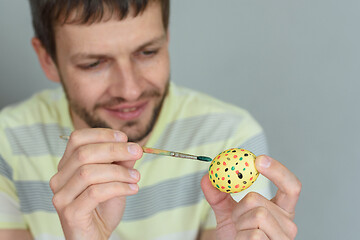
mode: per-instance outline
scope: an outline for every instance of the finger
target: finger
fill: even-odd
[[[297,227],[295,223],[291,219],[292,216],[284,210],[258,193],[250,192],[242,199],[240,201],[236,208],[233,212],[233,220],[236,221],[239,217],[247,212],[251,211],[253,209],[261,208],[265,208],[269,210],[279,224],[282,229],[285,233],[285,234],[291,238],[295,237],[297,233]]]
[[[50,185],[53,186],[52,191],[56,192],[74,175],[78,168],[84,165],[91,164],[97,164],[112,163],[116,161],[117,163],[122,162],[122,165],[127,168],[133,168],[136,160],[140,159],[143,153],[141,148],[138,144],[132,143],[98,143],[94,144],[90,144],[79,147],[73,154],[70,158],[62,167],[59,171],[50,181]]]
[[[113,164],[92,164],[90,165],[85,165],[79,168],[77,171],[70,179],[56,194],[59,201],[61,205],[66,206],[85,190],[89,186],[102,183],[113,182],[133,183],[137,183],[140,179],[140,175],[138,171],[134,169],[128,169],[122,166],[117,165]],[[51,187],[55,188],[54,186]]]
[[[122,132],[104,128],[87,128],[78,130],[72,132],[69,138],[68,143],[63,156],[58,166],[58,170],[65,164],[67,160],[78,147],[88,144],[92,143],[111,142],[127,142],[128,139],[125,133]]]
[[[259,208],[252,209],[244,214],[238,217],[236,221],[236,227],[237,231],[250,230],[255,229],[259,229],[263,231],[269,239],[277,239],[282,240],[289,239],[283,231],[279,224],[269,210],[263,207],[257,207]]]
[[[63,209],[58,209],[68,218],[74,220],[82,218],[82,217],[90,214],[99,204],[107,201],[114,198],[119,197],[124,197],[136,194],[138,191],[138,184],[130,184],[115,182],[107,183],[98,184],[90,186],[81,194],[73,201]],[[54,195],[53,201],[54,207],[57,201]]]
[[[250,239],[265,240],[269,240],[269,239],[264,232],[260,229],[252,229],[250,230],[245,230],[238,232],[236,236],[236,240]]]
[[[283,165],[279,162],[265,155],[262,155],[257,158],[255,162],[257,170],[275,184],[278,188],[277,194],[272,201],[279,206],[289,213],[293,214],[295,211],[295,207],[299,197],[301,189],[301,183],[295,175]]]
[[[215,188],[210,182],[208,174],[207,174],[202,178],[201,183],[201,187],[206,199],[212,208],[214,212],[216,217],[217,223],[222,223],[227,220],[231,219],[232,212],[236,205],[236,201],[232,198],[230,194],[222,192]]]

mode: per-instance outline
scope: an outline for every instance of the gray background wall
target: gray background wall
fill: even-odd
[[[360,202],[357,175],[360,164],[360,154],[358,149],[360,130],[359,92],[360,40],[359,24],[360,20],[360,0],[304,0],[300,1],[278,0],[172,0],[171,33],[172,79],[177,83],[203,91],[224,100],[248,109],[263,126],[267,134],[272,156],[281,161],[299,177],[303,184],[303,190],[297,209],[296,222],[299,228],[298,239],[358,239],[358,233],[360,208],[356,205]],[[0,108],[6,105],[28,97],[39,89],[56,86],[45,79],[30,44],[32,31],[27,1],[1,0],[0,8]]]

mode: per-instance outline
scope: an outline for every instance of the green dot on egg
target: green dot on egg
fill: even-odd
[[[235,169],[234,165],[231,169],[231,170],[235,170]]]

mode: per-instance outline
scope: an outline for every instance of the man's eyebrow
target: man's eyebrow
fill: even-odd
[[[85,53],[77,53],[70,57],[70,60],[74,62],[75,61],[79,59],[97,59],[106,58],[106,55],[102,54],[93,54],[87,53],[83,52]]]
[[[82,52],[78,53],[75,53],[74,55],[70,57],[71,61],[75,61],[79,59],[99,59],[108,57],[107,55],[103,54],[97,54]],[[136,50],[137,51],[141,50],[149,46],[154,45],[160,45],[164,42],[166,41],[166,35],[164,34],[159,37],[156,37],[150,40],[139,46]]]
[[[141,45],[137,48],[139,50],[143,49],[151,45],[160,45],[164,42],[166,41],[166,34],[164,34],[159,37],[157,37]]]

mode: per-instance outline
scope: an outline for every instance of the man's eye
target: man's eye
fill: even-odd
[[[87,70],[85,69],[91,69],[96,68],[99,64],[103,62],[103,60],[98,60],[98,61],[88,64],[80,65],[80,68]]]
[[[157,50],[152,50],[150,51],[144,51],[140,52],[143,54],[141,55],[148,56],[154,55],[159,51]]]

